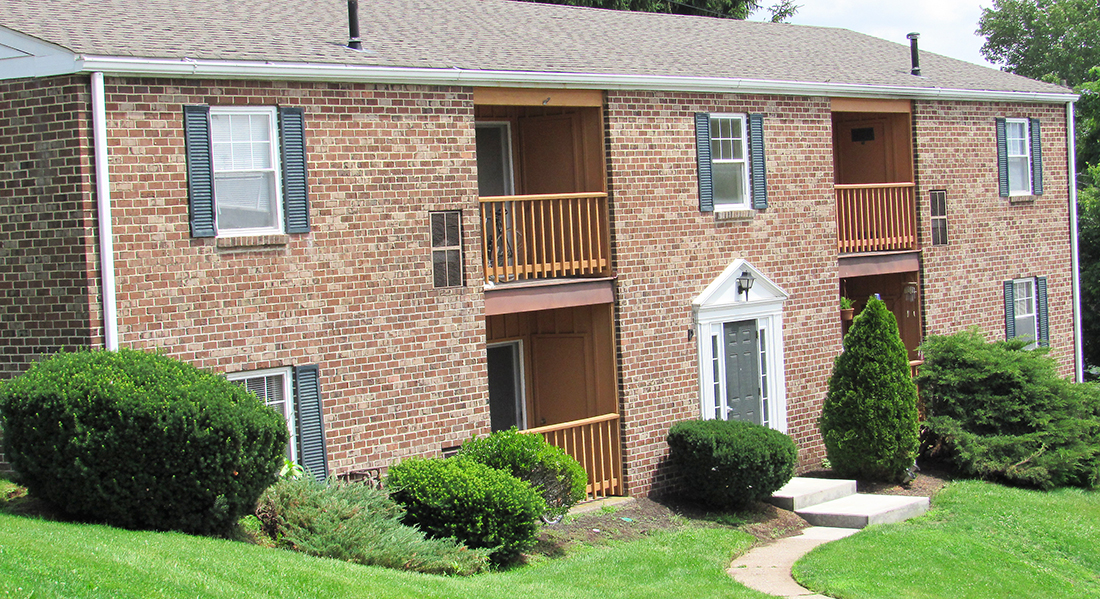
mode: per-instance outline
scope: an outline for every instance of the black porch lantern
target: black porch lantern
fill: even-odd
[[[748,299],[748,293],[751,289],[755,280],[749,271],[745,270],[736,278],[738,294],[744,293],[746,297],[746,302]]]

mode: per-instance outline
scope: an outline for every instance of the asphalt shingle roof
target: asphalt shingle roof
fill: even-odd
[[[921,51],[922,77],[911,76],[909,46],[841,29],[571,7],[504,0],[360,0],[360,21],[364,52],[349,50],[346,0],[0,0],[0,25],[85,55],[155,58],[174,58],[509,71],[691,77],[714,77],[780,81],[1021,92],[1066,93],[1066,89],[927,52]]]

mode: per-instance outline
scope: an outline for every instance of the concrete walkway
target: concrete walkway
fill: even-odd
[[[858,529],[813,526],[803,530],[801,535],[780,539],[769,544],[755,547],[732,562],[728,572],[734,579],[748,587],[778,597],[792,598],[829,599],[822,595],[814,593],[799,585],[791,575],[791,569],[795,561],[818,545],[854,534]]]

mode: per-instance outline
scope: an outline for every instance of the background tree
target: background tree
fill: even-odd
[[[646,12],[660,12],[664,13],[744,19],[762,7],[756,0],[525,0],[543,3]],[[782,0],[768,8],[773,22],[782,22],[787,20],[797,12],[798,6],[791,0]]]
[[[1078,173],[1078,205],[1080,266],[1084,360],[1086,365],[1100,366],[1100,187],[1100,99],[1100,8],[1098,0],[993,0],[993,7],[984,9],[976,31],[987,38],[981,50],[983,56],[1006,71],[1033,78],[1071,86],[1081,96],[1075,107],[1076,168]]]

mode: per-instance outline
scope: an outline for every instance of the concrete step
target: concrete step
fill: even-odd
[[[929,507],[929,497],[856,494],[793,511],[815,526],[823,526],[845,528],[863,528],[870,525],[899,522],[926,512]]]
[[[767,501],[780,508],[790,511],[796,511],[829,501],[856,494],[857,490],[857,484],[855,480],[826,479],[802,477],[794,477],[783,487],[776,492]]]

